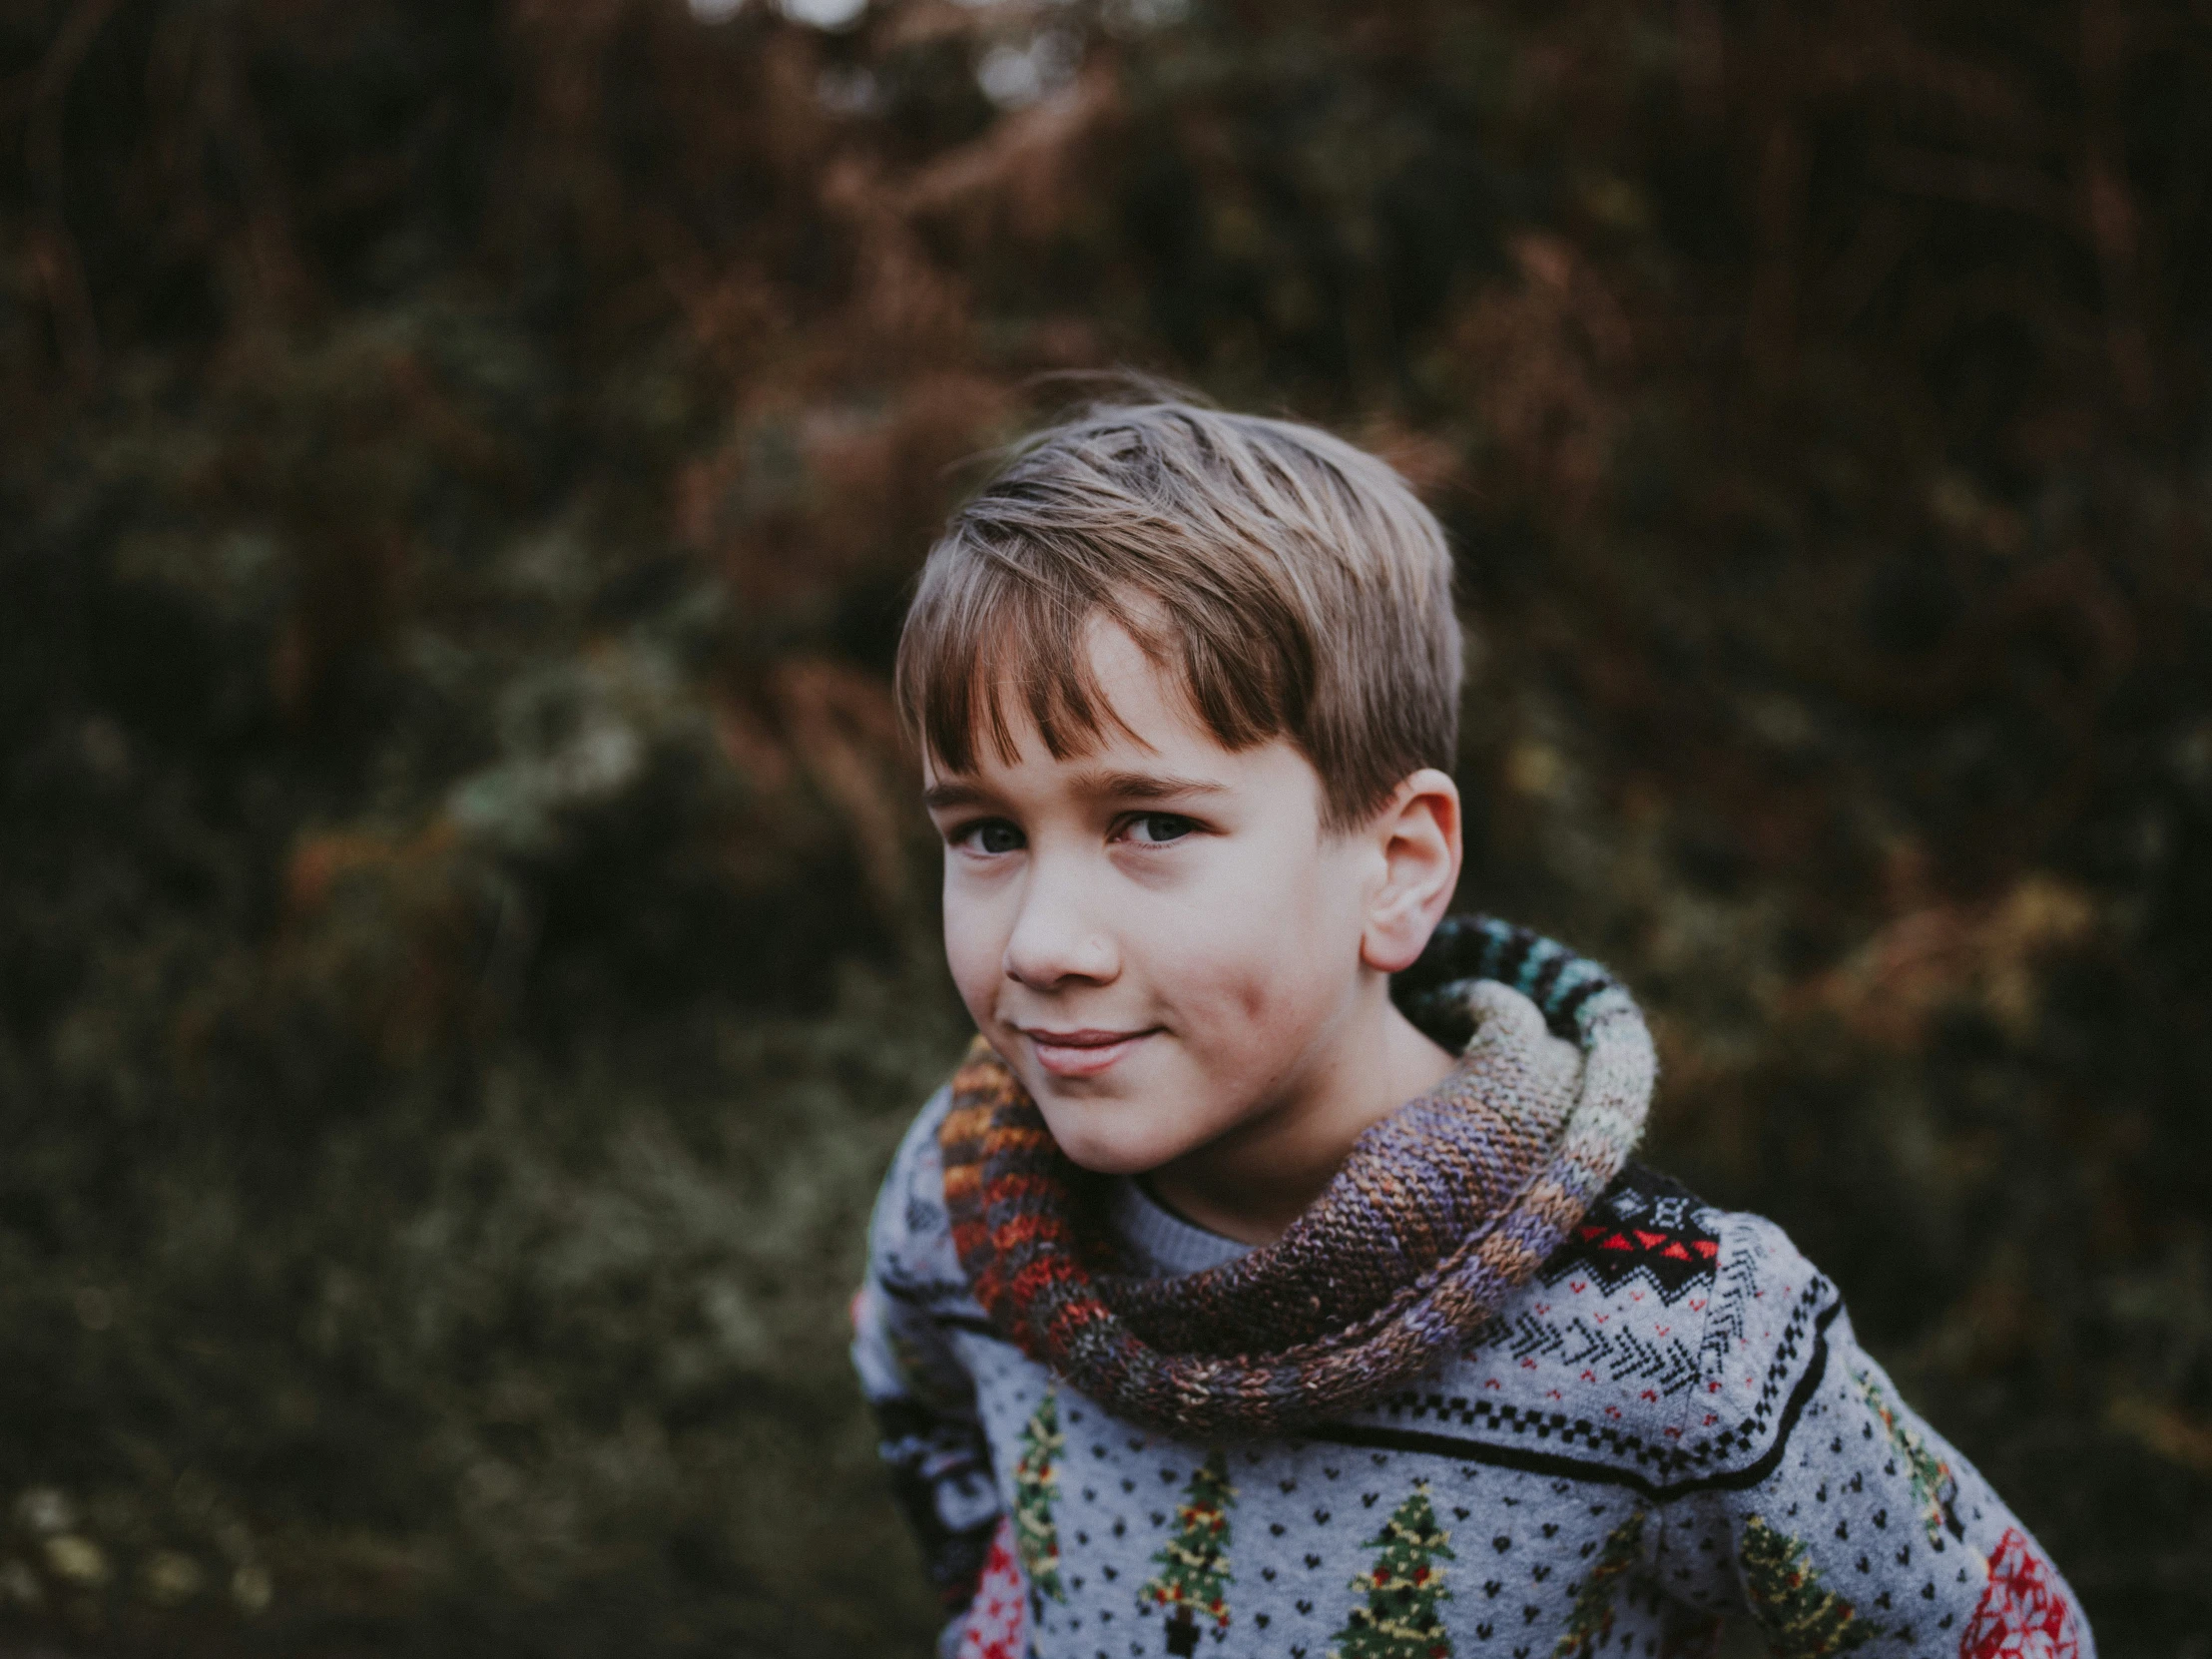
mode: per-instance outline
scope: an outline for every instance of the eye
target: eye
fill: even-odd
[[[1026,843],[1021,831],[1007,821],[994,819],[978,821],[959,827],[946,837],[952,845],[987,855],[1000,855],[1020,849]]]
[[[1194,821],[1176,814],[1139,814],[1128,823],[1127,838],[1142,845],[1162,845],[1184,838],[1199,829]]]

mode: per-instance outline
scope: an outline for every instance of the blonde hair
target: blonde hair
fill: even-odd
[[[1315,427],[1164,400],[1098,405],[1032,436],[981,492],[959,509],[926,560],[898,647],[895,679],[899,713],[936,764],[953,773],[972,772],[979,738],[1010,764],[1018,755],[1006,700],[1026,712],[1056,760],[1084,754],[1117,720],[1092,673],[1086,635],[1095,618],[1118,623],[1161,670],[1176,676],[1200,722],[1231,752],[1287,736],[1318,771],[1326,826],[1339,830],[1367,819],[1413,770],[1454,765],[1463,644],[1451,597],[1451,559],[1438,522],[1387,463]]]

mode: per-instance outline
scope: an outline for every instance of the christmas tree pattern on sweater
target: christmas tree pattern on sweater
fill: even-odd
[[[1876,1632],[1859,1618],[1849,1600],[1824,1588],[1817,1572],[1810,1566],[1806,1544],[1771,1526],[1761,1515],[1751,1515],[1744,1530],[1740,1558],[1749,1602],[1776,1659],[1822,1659],[1851,1651],[1865,1644]]]
[[[1880,1384],[1868,1371],[1856,1370],[1850,1375],[1904,1463],[1913,1490],[1921,1506],[1926,1533],[1932,1544],[1939,1544],[1947,1530],[1952,1537],[1963,1539],[1963,1530],[1955,1513],[1956,1481],[1947,1463],[1934,1454],[1918,1434],[1902,1421]]]
[[[1225,1589],[1232,1579],[1228,1563],[1232,1535],[1228,1512],[1234,1505],[1235,1491],[1228,1479],[1225,1454],[1216,1449],[1190,1478],[1176,1512],[1177,1534],[1151,1558],[1162,1568],[1139,1590],[1140,1603],[1149,1601],[1167,1612],[1167,1653],[1184,1657],[1195,1652],[1203,1619],[1212,1619],[1217,1640],[1227,1632],[1230,1622]]]
[[[1450,1659],[1453,1647],[1437,1613],[1437,1604],[1451,1596],[1437,1561],[1456,1559],[1431,1507],[1426,1481],[1419,1482],[1365,1547],[1381,1551],[1372,1569],[1351,1581],[1351,1588],[1366,1593],[1366,1604],[1353,1608],[1331,1651],[1332,1659]]]
[[[1060,1458],[1065,1443],[1058,1419],[1057,1390],[1048,1388],[1022,1429],[1020,1454],[1013,1473],[1014,1495],[1013,1532],[1034,1605],[1039,1597],[1063,1603],[1067,1600],[1060,1574],[1060,1554],[1053,1504],[1058,1491]]]
[[[1565,1629],[1554,1649],[1554,1659],[1590,1659],[1596,1648],[1611,1635],[1615,1622],[1615,1595],[1623,1578],[1637,1565],[1641,1557],[1645,1512],[1639,1508],[1607,1535],[1586,1578],[1582,1581]]]

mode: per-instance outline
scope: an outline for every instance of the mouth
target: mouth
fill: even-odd
[[[1016,1027],[1030,1042],[1041,1068],[1054,1076],[1070,1078],[1092,1077],[1105,1072],[1147,1038],[1157,1033],[1158,1027],[1135,1030],[1110,1030],[1102,1029],[1056,1030]]]

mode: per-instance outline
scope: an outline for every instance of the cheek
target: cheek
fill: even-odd
[[[1190,1031],[1224,1084],[1234,1075],[1264,1090],[1267,1078],[1292,1065],[1334,1023],[1357,976],[1360,931],[1357,909],[1342,900],[1342,873],[1325,860],[1283,858],[1269,880],[1254,885],[1188,923],[1189,948],[1179,982],[1194,993]]]
[[[948,879],[944,895],[943,934],[948,967],[964,1003],[980,1023],[999,982],[1005,940],[992,906],[973,893],[956,891],[954,883]]]
[[[1261,915],[1246,914],[1233,937],[1217,936],[1203,958],[1194,962],[1184,982],[1198,990],[1193,1028],[1218,1062],[1241,1070],[1268,1069],[1271,1056],[1283,1056],[1305,1047],[1328,1017],[1348,978],[1337,959],[1344,954],[1328,929],[1308,927],[1279,906]]]
[[[1187,911],[1182,920],[1194,980],[1215,986],[1214,1000],[1223,1012],[1243,1021],[1266,1023],[1297,1015],[1322,984],[1339,980],[1357,953],[1357,926],[1347,927],[1330,868],[1313,858],[1279,850],[1272,860],[1253,859],[1238,879],[1223,882],[1217,902]]]

